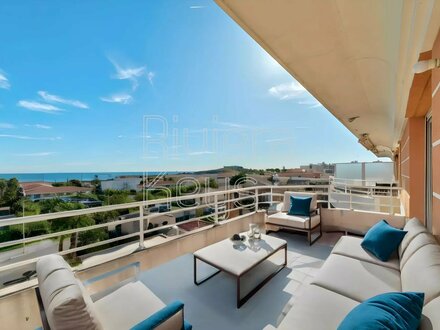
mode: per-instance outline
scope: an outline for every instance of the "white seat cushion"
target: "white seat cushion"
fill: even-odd
[[[425,292],[425,304],[440,296],[440,245],[436,244],[430,244],[422,247],[412,254],[403,267],[401,271],[402,291],[406,291]]]
[[[397,270],[400,270],[399,264],[399,260],[397,256],[397,252],[393,254],[391,258],[387,262],[383,262],[373,255],[362,248],[361,243],[363,239],[358,237],[346,236],[342,236],[333,248],[332,253],[349,257],[379,265]]]
[[[277,329],[284,330],[290,330],[294,329],[303,330],[311,330],[336,329],[340,323],[351,310],[360,303],[356,301],[321,287],[314,285],[309,285],[294,302],[292,307],[280,324]]]
[[[310,222],[309,217],[303,216],[293,216],[283,212],[278,212],[278,213],[271,215],[266,219],[268,223],[282,226],[286,226],[301,229],[310,229]],[[319,214],[311,217],[311,228],[313,228],[320,223],[320,218]]]
[[[440,328],[440,297],[433,300],[424,306],[422,314],[422,318],[420,326],[420,330],[439,330]]]
[[[401,291],[400,272],[396,270],[360,260],[335,254],[331,254],[326,261],[312,283],[336,292],[354,300],[361,302],[376,295],[392,291]]]
[[[97,314],[105,330],[120,330],[129,329],[166,306],[155,294],[142,283],[138,282],[130,283],[122,287],[110,294],[98,300],[94,303]],[[177,315],[180,317],[174,317],[165,323],[171,329],[180,329],[182,324],[182,315]],[[169,321],[172,321],[174,325],[170,324]]]

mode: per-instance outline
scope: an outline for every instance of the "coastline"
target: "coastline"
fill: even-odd
[[[97,178],[100,180],[110,180],[120,176],[143,176],[147,174],[150,175],[157,175],[164,172],[160,172],[154,171],[156,172],[90,172],[54,173],[0,173],[0,179],[7,179],[16,178],[20,182],[65,182],[70,180],[91,181]],[[171,172],[166,172],[166,174],[177,174],[181,172],[169,171]]]

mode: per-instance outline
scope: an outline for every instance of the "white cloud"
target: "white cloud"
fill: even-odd
[[[14,129],[15,127],[15,125],[8,123],[0,123],[0,129]]]
[[[124,80],[128,79],[129,80],[139,77],[143,75],[146,69],[145,67],[139,67],[129,68],[123,69],[116,64],[115,62],[114,64],[117,71],[117,73],[113,76],[117,79]]]
[[[155,73],[150,71],[150,72],[147,73],[147,78],[151,85],[153,85],[153,80],[155,76]]]
[[[139,84],[139,78],[146,77],[150,84],[153,85],[153,81],[155,77],[155,73],[152,71],[147,71],[147,66],[139,66],[123,67],[117,62],[113,58],[108,57],[108,59],[113,65],[116,71],[116,73],[111,76],[114,79],[123,80],[127,80],[131,82],[132,87],[132,91],[134,91],[138,88]]]
[[[7,138],[25,140],[34,140],[51,141],[55,141],[63,139],[60,137],[35,137],[18,135],[2,134],[0,134],[0,138]]]
[[[42,157],[49,156],[55,154],[54,152],[38,152],[36,153],[31,153],[15,154],[16,156],[29,157]]]
[[[132,96],[128,94],[114,94],[108,97],[101,97],[100,99],[105,102],[113,103],[128,104],[132,102]]]
[[[200,155],[213,154],[216,152],[208,151],[195,151],[197,152],[192,152],[188,153],[188,155],[195,156]]]
[[[297,100],[297,104],[306,105],[310,108],[314,108],[322,106],[301,84],[296,81],[294,81],[291,83],[280,84],[272,87],[268,90],[269,94],[281,100],[290,100],[294,99]]]
[[[51,114],[60,112],[64,110],[52,105],[38,102],[34,101],[21,100],[16,104],[19,106],[27,109],[33,111],[48,113],[52,113]]]
[[[9,81],[4,73],[3,74],[1,70],[0,71],[0,88],[4,89],[8,89],[10,88],[10,84]]]
[[[266,143],[270,143],[285,142],[293,140],[293,138],[291,137],[289,138],[279,138],[269,139],[265,140]]]
[[[201,9],[206,8],[206,6],[194,5],[189,7],[191,9]]]
[[[249,126],[237,123],[229,122],[218,122],[218,124],[232,128],[252,128],[250,127]]]
[[[143,156],[140,158],[145,159],[158,159],[161,157],[157,156]]]
[[[60,96],[54,95],[49,93],[45,91],[38,91],[38,95],[43,99],[48,102],[51,102],[60,103],[72,106],[83,109],[88,109],[89,107],[86,103],[76,100],[66,99]]]
[[[312,98],[307,100],[301,101],[299,101],[298,104],[307,105],[309,105],[309,108],[314,108],[322,106],[320,102],[312,97],[310,97]]]
[[[139,84],[138,79],[139,77],[143,76],[146,72],[146,68],[145,66],[135,67],[126,67],[124,68],[120,65],[114,60],[110,58],[108,58],[109,60],[113,65],[116,71],[116,72],[112,77],[112,78],[120,80],[128,80],[131,82],[132,86],[132,90],[136,90]]]
[[[307,91],[306,90],[302,85],[295,81],[291,83],[280,84],[272,87],[268,90],[270,95],[271,95],[280,99],[281,100],[287,100],[300,97],[304,97],[304,95]]]
[[[29,124],[25,124],[26,127],[32,127],[40,129],[51,129],[52,127],[47,125],[39,124],[35,124],[33,125]]]
[[[131,136],[123,135],[118,135],[117,138],[122,139],[148,139],[152,137],[149,135],[135,135]]]

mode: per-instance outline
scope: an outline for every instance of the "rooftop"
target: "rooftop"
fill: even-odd
[[[24,191],[26,195],[34,195],[55,194],[78,193],[83,192],[87,192],[91,191],[91,188],[84,187],[70,186],[54,186],[50,183],[46,182],[22,182],[20,184]]]

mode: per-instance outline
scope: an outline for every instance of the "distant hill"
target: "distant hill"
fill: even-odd
[[[191,173],[197,175],[212,174],[218,174],[222,173],[238,171],[242,171],[243,169],[243,167],[237,166],[225,166],[225,167],[217,169],[207,170],[205,170],[193,172]]]

